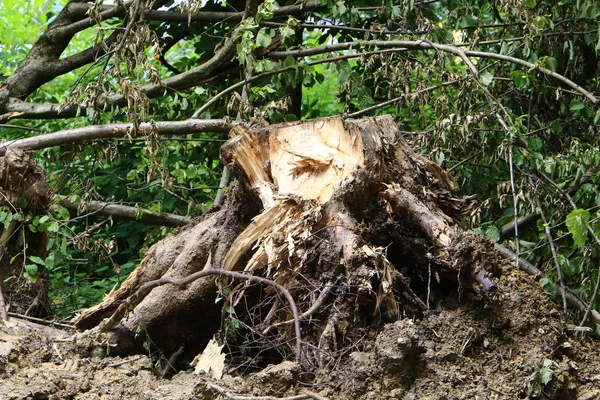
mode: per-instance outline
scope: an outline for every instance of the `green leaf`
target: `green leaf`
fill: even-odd
[[[539,375],[540,381],[543,385],[546,385],[552,380],[553,372],[550,367],[552,366],[552,361],[548,359],[544,359],[542,366],[539,371]]]
[[[52,221],[48,226],[47,230],[48,232],[55,233],[59,231],[59,227],[60,227],[58,222],[56,221]]]
[[[464,28],[476,26],[478,23],[477,19],[471,16],[464,16],[459,20],[458,24],[458,28]]]
[[[544,277],[540,279],[539,282],[542,287],[546,287],[547,285],[551,284],[550,278]]]
[[[566,224],[568,229],[572,236],[574,241],[577,246],[584,246],[587,240],[587,224],[590,218],[590,214],[587,210],[579,209],[571,212],[566,218]]]
[[[523,71],[517,70],[510,72],[510,76],[514,82],[517,87],[517,88],[522,89],[526,88],[529,84],[529,77],[527,73]]]
[[[31,262],[35,263],[39,265],[45,265],[44,259],[43,261],[40,257],[34,256],[30,256],[29,258]]]
[[[544,62],[545,66],[545,67],[554,72],[556,72],[558,65],[558,61],[553,57],[547,57]]]
[[[492,83],[494,76],[488,71],[485,72],[485,73],[481,75],[481,81],[484,86],[488,86]]]
[[[577,99],[573,99],[570,103],[569,107],[570,111],[577,111],[581,110],[586,106],[578,100]]]
[[[258,47],[267,47],[271,42],[271,41],[275,34],[273,30],[269,28],[264,27],[259,30],[259,31],[256,38],[256,43]]]
[[[489,225],[485,230],[485,236],[486,236],[492,240],[492,241],[497,242],[500,240],[500,232],[498,228],[494,225]]]
[[[37,282],[37,278],[38,266],[34,264],[27,264],[29,265],[25,265],[25,272],[23,273],[24,277],[30,281],[31,283],[35,283]]]

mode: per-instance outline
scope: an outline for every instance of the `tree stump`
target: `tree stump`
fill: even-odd
[[[469,202],[454,195],[458,186],[450,174],[435,163],[414,153],[390,116],[357,120],[323,119],[284,124],[249,130],[239,126],[230,131],[231,138],[222,148],[222,159],[238,179],[229,191],[226,205],[209,213],[152,247],[132,275],[100,304],[79,314],[75,324],[80,328],[91,328],[113,313],[143,285],[158,279],[180,279],[207,268],[241,272],[267,278],[287,288],[299,309],[303,343],[301,356],[306,366],[321,366],[331,361],[331,354],[358,340],[362,327],[382,326],[386,322],[427,313],[449,292],[472,293],[483,300],[496,290],[492,275],[500,259],[490,241],[458,227],[458,218],[469,210]],[[219,329],[238,357],[286,357],[296,350],[286,342],[293,337],[291,310],[282,295],[271,287],[206,276],[185,285],[166,283],[148,290],[113,330],[113,340],[119,352],[129,352],[146,339],[168,354],[184,345],[189,355],[196,355]],[[138,332],[146,332],[145,339],[135,338]],[[225,305],[214,303],[223,296]]]

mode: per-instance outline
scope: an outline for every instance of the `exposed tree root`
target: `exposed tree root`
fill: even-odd
[[[300,319],[294,299],[286,288],[268,279],[251,275],[246,275],[237,272],[210,268],[207,262],[207,267],[203,270],[181,279],[169,278],[163,278],[148,282],[143,285],[132,295],[121,304],[111,317],[104,321],[99,326],[100,332],[107,332],[115,328],[121,321],[128,310],[133,310],[154,288],[168,284],[183,286],[203,277],[210,276],[227,277],[235,279],[244,280],[271,286],[280,292],[287,300],[294,318],[294,325],[296,337],[296,361],[300,361],[302,352],[302,343],[300,327],[299,323]]]

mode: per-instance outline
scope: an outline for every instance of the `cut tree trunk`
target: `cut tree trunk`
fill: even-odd
[[[95,327],[119,310],[112,324],[102,326],[112,330],[113,351],[124,353],[135,351],[145,340],[168,355],[184,347],[188,356],[196,355],[217,332],[230,344],[230,359],[250,357],[286,357],[299,350],[288,344],[294,334],[289,302],[274,288],[224,277],[205,276],[183,286],[177,280],[203,270],[236,271],[269,279],[287,288],[299,310],[303,344],[297,358],[301,358],[307,368],[322,366],[333,360],[332,354],[359,339],[360,327],[428,313],[448,291],[477,295],[484,301],[497,289],[493,276],[501,258],[489,240],[458,228],[457,219],[470,208],[468,202],[453,195],[458,186],[451,175],[434,163],[416,154],[403,138],[391,116],[356,120],[326,119],[297,122],[250,130],[237,126],[229,133],[231,138],[222,148],[222,159],[239,180],[229,190],[227,203],[153,246],[131,276],[97,306],[82,312],[75,322],[80,329]]]

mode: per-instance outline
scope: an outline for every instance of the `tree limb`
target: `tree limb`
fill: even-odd
[[[9,318],[8,317],[6,306],[2,289],[2,283],[0,280],[0,323],[1,321],[5,321]]]
[[[143,13],[145,20],[172,22],[181,22],[185,23],[194,22],[241,22],[244,12],[226,12],[202,11],[192,14],[185,12],[154,10],[145,10]],[[320,6],[315,2],[310,1],[303,4],[284,6],[280,7],[273,13],[275,18],[290,15],[296,15],[304,12],[316,10]],[[74,3],[69,5],[69,9],[72,14],[78,16],[86,16],[90,8],[89,3]],[[123,17],[126,11],[121,7],[117,7],[104,6],[105,10],[101,15],[103,19],[115,17]]]
[[[166,213],[156,214],[140,208],[112,203],[108,203],[99,201],[92,201],[86,202],[82,208],[80,203],[72,202],[65,196],[59,196],[59,204],[71,211],[78,212],[83,212],[89,215],[97,215],[113,217],[119,219],[132,220],[151,225],[165,226],[174,227],[188,224],[192,219],[188,217]]]
[[[269,58],[284,59],[289,56],[299,58],[331,52],[353,49],[360,49],[366,47],[388,48],[392,47],[403,48],[402,51],[410,50],[429,49],[434,49],[456,55],[461,57],[461,53],[469,57],[485,58],[501,60],[523,66],[529,69],[536,70],[559,81],[575,90],[584,96],[594,104],[598,103],[599,99],[591,93],[569,79],[548,69],[527,61],[514,57],[496,53],[467,50],[461,50],[454,46],[430,42],[421,40],[413,41],[392,40],[388,41],[372,40],[374,41],[353,42],[339,43],[315,48],[275,52],[269,54]]]
[[[254,75],[250,78],[236,83],[223,90],[214,96],[197,110],[193,113],[192,118],[196,118],[200,116],[221,98],[226,95],[242,87],[248,83],[286,72],[295,70],[295,67],[288,67],[277,70],[271,71],[256,75]],[[359,57],[367,55],[378,54],[396,51],[399,49],[392,49],[390,50],[384,50],[352,54],[343,55],[312,61],[305,64],[308,66],[312,66],[324,63],[336,62],[345,59],[359,58]]]
[[[540,219],[540,214],[536,213],[532,213],[518,219],[515,224],[515,220],[502,226],[500,234],[500,239],[502,240],[510,238],[515,235],[515,225],[517,226],[519,230],[532,225]],[[580,189],[582,185],[588,182],[593,175],[598,166],[592,165],[580,179],[573,182],[568,188],[567,193],[572,196]]]
[[[84,142],[100,139],[110,139],[122,137],[133,131],[133,124],[111,124],[109,125],[95,125],[79,128],[64,130],[16,140],[0,142],[0,156],[4,155],[8,148],[14,148],[30,150],[37,150],[71,143]],[[140,124],[138,132],[142,134],[152,129],[156,129],[160,135],[182,135],[201,132],[228,132],[231,127],[227,121],[220,119],[211,120],[189,119],[182,121],[158,121],[154,123],[144,123]]]
[[[79,17],[72,15],[65,6],[49,29],[42,34],[15,71],[3,83],[3,89],[0,93],[0,112],[11,111],[6,109],[8,98],[23,99],[32,93],[42,85],[65,73],[73,70],[91,61],[105,52],[104,48],[99,44],[73,56],[60,60],[60,57],[69,44],[72,38],[79,30],[65,30],[66,28],[83,22],[89,24],[90,18],[80,22]],[[115,32],[107,40],[112,41],[117,37]]]

